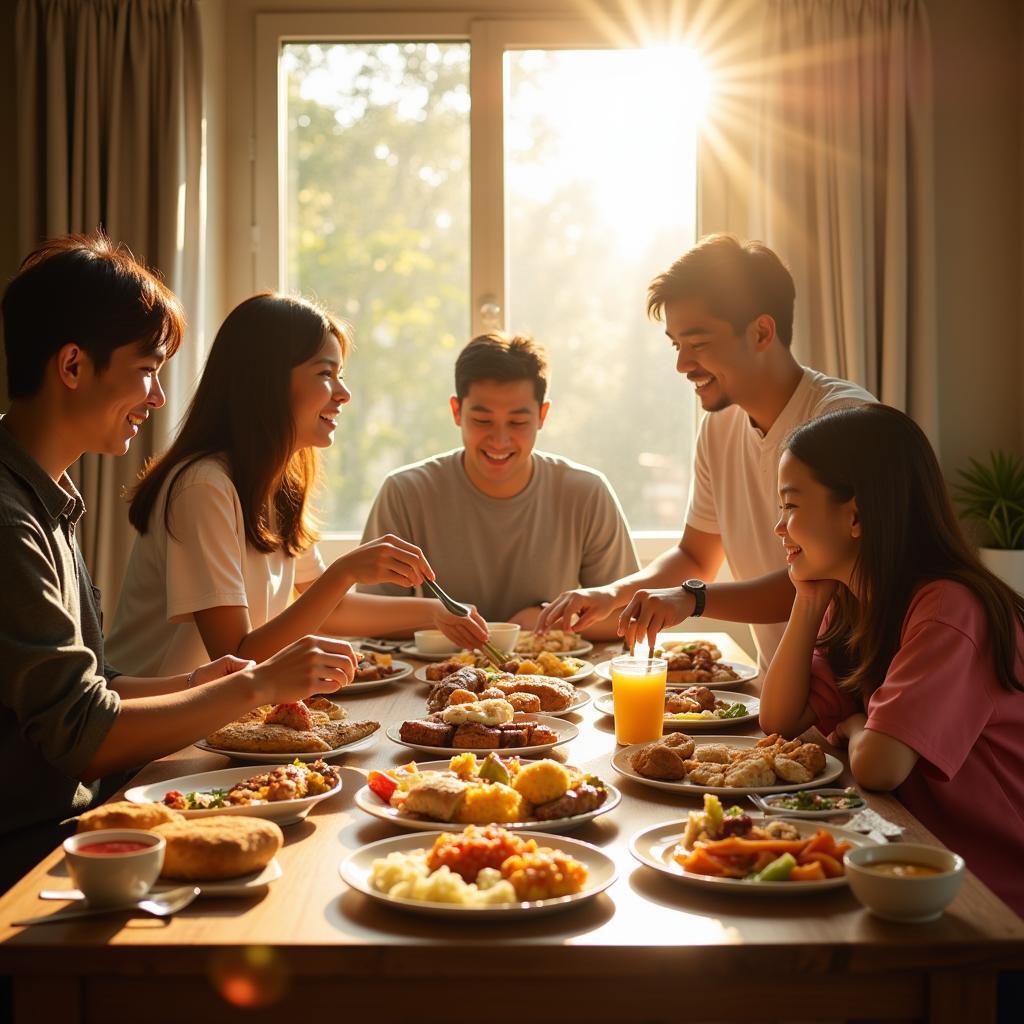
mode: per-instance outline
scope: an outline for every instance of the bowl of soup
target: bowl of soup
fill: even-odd
[[[887,920],[910,923],[924,922],[938,919],[956,895],[962,882],[965,865],[961,856],[943,848],[911,843],[890,844],[855,848],[847,852],[844,859],[848,883],[856,898],[873,914]]]
[[[96,906],[114,906],[130,903],[145,897],[159,876],[163,866],[166,843],[163,837],[152,832],[135,829],[106,829],[79,833],[65,840],[63,846],[70,875],[89,903]]]

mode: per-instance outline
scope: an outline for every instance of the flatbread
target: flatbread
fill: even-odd
[[[317,734],[328,744],[328,749],[333,749],[358,740],[370,735],[380,728],[380,723],[372,720],[365,720],[361,721],[352,721],[332,722],[327,725],[316,729]]]
[[[240,723],[236,721],[206,736],[206,742],[213,748],[239,752],[262,753],[315,753],[329,751],[333,746],[324,741],[316,731],[298,731],[286,726],[259,722]],[[324,725],[321,729],[328,729],[330,725]],[[343,726],[347,723],[336,723]]]

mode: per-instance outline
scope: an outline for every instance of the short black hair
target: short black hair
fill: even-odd
[[[151,353],[162,347],[169,358],[178,349],[185,331],[185,318],[180,302],[152,271],[140,264],[124,246],[115,246],[102,232],[91,235],[69,235],[46,242],[27,257],[4,293],[2,304],[9,398],[28,398],[40,391],[47,363],[65,344],[76,343],[87,353],[100,373],[107,368],[114,349],[138,343]]]
[[[738,334],[752,321],[764,313],[773,317],[778,338],[787,348],[791,344],[794,318],[795,284],[789,271],[775,252],[761,242],[753,241],[742,243],[732,235],[721,233],[706,236],[674,262],[668,270],[654,278],[648,289],[648,316],[660,320],[666,303],[693,297],[704,298],[713,315],[730,323]]]
[[[528,335],[509,335],[499,332],[492,332],[472,338],[458,356],[455,367],[456,398],[461,404],[473,383],[484,380],[495,380],[501,382],[527,380],[532,381],[538,404],[543,405],[549,381],[549,368],[546,350]]]

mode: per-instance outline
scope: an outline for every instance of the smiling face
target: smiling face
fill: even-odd
[[[114,348],[106,369],[98,371],[89,355],[75,345],[67,345],[57,356],[59,372],[65,384],[70,386],[69,396],[74,408],[75,432],[83,451],[115,455],[127,454],[131,442],[152,411],[164,406],[166,399],[157,375],[166,359],[162,348],[154,352],[146,351],[148,345],[137,343]]]
[[[308,360],[294,367],[291,372],[291,405],[295,435],[294,450],[309,447],[327,448],[332,445],[338,416],[342,406],[351,399],[351,393],[344,384],[341,346],[333,333],[326,331],[319,351]]]
[[[815,479],[809,468],[789,451],[785,451],[779,464],[780,517],[774,531],[784,546],[791,576],[798,580],[837,580],[849,586],[859,551],[861,530],[855,499],[840,503],[831,491]]]
[[[742,404],[756,382],[759,368],[755,352],[759,321],[755,320],[744,332],[737,334],[731,323],[713,316],[704,298],[692,297],[669,301],[664,308],[666,333],[677,352],[676,370],[692,382],[704,410],[710,412],[720,411],[735,403]]]
[[[494,497],[510,497],[522,491],[530,481],[532,473],[532,452],[537,435],[547,415],[549,403],[538,404],[533,381],[525,379],[505,382],[486,380],[472,382],[461,404],[454,395],[450,400],[455,423],[461,428],[464,450],[464,465],[471,482],[484,493]]]

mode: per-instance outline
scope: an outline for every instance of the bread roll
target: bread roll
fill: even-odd
[[[136,803],[129,801],[120,801],[97,807],[82,814],[79,818],[76,831],[80,833],[104,829],[134,829],[151,830],[156,826],[164,823],[184,820],[180,813],[160,803]]]
[[[151,831],[164,837],[167,845],[161,877],[176,880],[201,882],[232,878],[258,871],[266,866],[283,844],[283,835],[278,825],[265,819],[226,815],[219,815],[206,818],[175,821],[157,826]]]

